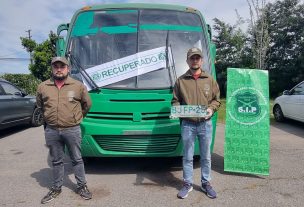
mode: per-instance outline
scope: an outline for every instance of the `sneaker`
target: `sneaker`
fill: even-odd
[[[205,183],[202,183],[201,188],[201,190],[205,193],[206,193],[207,196],[212,199],[216,198],[217,196],[216,192],[215,192],[209,182]]]
[[[83,199],[88,200],[92,198],[92,193],[91,193],[86,185],[82,186],[81,186],[77,188],[77,192]]]
[[[61,187],[60,189],[56,189],[52,187],[49,192],[48,192],[46,196],[45,195],[41,201],[42,205],[43,204],[47,203],[51,201],[58,196],[61,192]]]
[[[183,199],[187,197],[189,193],[190,192],[194,189],[193,188],[192,184],[184,183],[184,184],[181,190],[178,192],[177,197],[181,199]]]

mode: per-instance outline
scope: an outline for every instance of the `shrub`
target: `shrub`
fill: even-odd
[[[36,78],[33,75],[29,74],[3,74],[5,75],[1,75],[0,78],[2,78],[14,84],[21,89],[22,89],[27,93],[33,95],[37,94],[36,93],[37,87],[38,85],[41,81]]]

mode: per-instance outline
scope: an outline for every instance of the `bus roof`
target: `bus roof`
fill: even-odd
[[[199,11],[193,8],[185,6],[169,4],[158,4],[140,3],[127,3],[123,4],[119,3],[121,4],[103,4],[87,6],[83,7],[80,11],[85,10],[91,10],[110,9],[125,9],[132,8],[155,9],[174,10],[182,11],[197,12],[199,13]]]
[[[71,22],[74,22],[75,19],[78,14],[85,11],[103,10],[106,9],[153,9],[166,10],[170,10],[188,12],[194,13],[198,14],[205,24],[205,19],[200,11],[191,7],[184,6],[171,4],[166,4],[146,3],[127,3],[123,4],[121,3],[119,4],[102,4],[86,6],[76,11],[73,16]]]

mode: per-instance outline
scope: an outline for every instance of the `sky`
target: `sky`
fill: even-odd
[[[95,4],[118,3],[154,3],[177,4],[187,6],[198,9],[202,13],[206,20],[212,27],[213,23],[212,19],[217,18],[232,25],[236,23],[237,19],[237,15],[235,10],[237,10],[240,16],[246,19],[249,19],[249,9],[247,0],[161,0],[151,0],[147,1],[129,0],[51,0],[27,0],[23,1],[17,0],[0,0],[0,26],[0,74],[9,73],[22,73],[29,74],[30,72],[28,68],[29,62],[29,53],[25,50],[21,44],[20,37],[28,37],[28,30],[30,30],[31,38],[40,43],[46,40],[50,31],[56,32],[59,24],[71,22],[70,21],[75,11],[85,6]],[[6,58],[18,58],[16,59],[8,59]]]

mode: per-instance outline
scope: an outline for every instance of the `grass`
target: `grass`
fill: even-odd
[[[223,123],[225,123],[226,119],[226,99],[221,99],[221,105],[218,111],[218,122]]]
[[[221,123],[225,123],[226,119],[226,99],[222,98],[221,101],[221,106],[218,111],[218,122]],[[270,124],[273,124],[271,123],[275,122],[274,117],[272,112],[274,100],[272,99],[270,99],[270,105],[269,103],[270,108],[270,112],[269,110],[270,116]]]
[[[272,112],[274,103],[274,100],[272,99],[270,99],[270,112],[269,110],[270,116],[270,124],[274,123],[275,121],[274,116]]]

